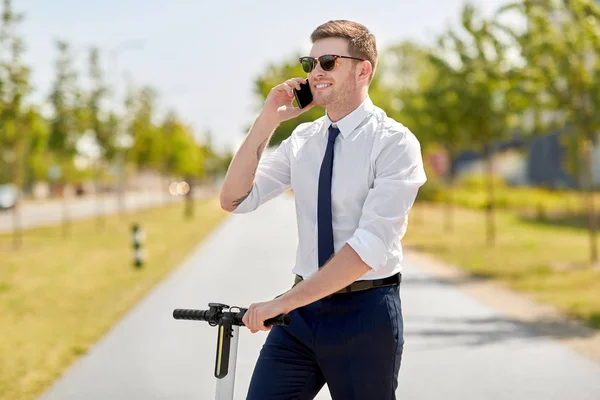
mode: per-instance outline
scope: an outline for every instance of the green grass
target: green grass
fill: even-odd
[[[98,227],[96,219],[73,222],[69,237],[63,238],[60,226],[29,230],[24,233],[22,250],[12,250],[11,235],[0,235],[0,325],[1,329],[0,352],[0,400],[33,400],[58,377],[62,371],[88,350],[107,330],[162,279],[209,233],[218,225],[226,214],[220,207],[217,199],[196,201],[195,218],[188,221],[183,219],[183,204],[172,204],[164,207],[141,211],[127,217],[107,216],[103,229]],[[130,224],[138,221],[148,236],[144,245],[149,259],[143,268],[134,268]]]
[[[444,232],[444,215],[442,205],[424,204],[415,205],[404,244],[433,255],[439,259],[452,263],[478,276],[493,279],[512,289],[530,294],[539,301],[551,304],[558,309],[587,323],[600,330],[600,268],[589,266],[589,239],[586,231],[578,227],[555,225],[525,220],[517,215],[506,211],[497,211],[497,240],[495,246],[487,247],[485,237],[485,221],[483,212],[461,208],[454,209],[454,231]]]

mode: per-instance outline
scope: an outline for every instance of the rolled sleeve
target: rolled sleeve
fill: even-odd
[[[381,150],[375,161],[375,179],[364,203],[359,224],[353,235],[347,242],[371,269],[376,270],[387,263],[389,257],[394,255],[397,242],[404,236],[408,214],[414,203],[419,189],[426,181],[426,176],[423,165],[420,144],[414,135],[408,130],[389,135],[381,142]]]
[[[291,136],[280,143],[276,150],[268,154],[264,155],[258,165],[252,189],[249,194],[231,213],[240,214],[251,212],[255,210],[261,205],[282,193],[291,187],[290,170],[290,160],[288,147],[291,139]]]
[[[353,237],[348,240],[347,242],[356,252],[363,261],[373,269],[376,270],[379,266],[384,265],[387,259],[386,255],[387,249],[384,243],[379,238],[369,231],[364,229],[358,228],[355,232]]]

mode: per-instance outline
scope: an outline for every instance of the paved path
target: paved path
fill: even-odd
[[[63,204],[61,199],[51,199],[53,200],[27,202],[23,203],[21,211],[22,219],[21,225],[25,229],[41,226],[54,225],[62,222],[63,214]],[[118,199],[116,194],[107,194],[102,196],[100,204],[93,195],[82,198],[75,198],[69,199],[68,216],[71,220],[93,217],[100,214],[106,215],[116,213],[118,209]],[[153,207],[164,204],[167,202],[181,201],[183,197],[173,196],[159,192],[143,192],[129,192],[125,197],[125,210],[128,212],[135,209],[141,209]],[[13,210],[1,210],[0,215],[0,233],[12,232],[13,226]],[[208,190],[198,189],[196,197],[203,196]]]
[[[69,370],[40,400],[199,399],[214,399],[215,380],[213,374],[217,330],[199,322],[172,320],[173,308],[206,308],[208,302],[222,302],[232,305],[246,306],[252,302],[268,299],[287,289],[291,280],[290,269],[295,256],[296,236],[293,200],[284,196],[274,200],[253,213],[228,219],[167,279],[134,308],[94,348]],[[600,400],[600,365],[583,358],[569,349],[540,335],[524,326],[505,318],[457,289],[436,279],[410,259],[406,262],[402,294],[406,342],[397,399],[408,400],[522,400]],[[251,334],[246,330],[241,330],[236,383],[236,399],[244,399],[253,367],[266,333]],[[330,399],[326,386],[316,399]]]

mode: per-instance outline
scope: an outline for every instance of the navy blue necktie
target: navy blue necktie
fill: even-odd
[[[334,243],[332,221],[331,196],[331,190],[332,172],[335,140],[340,132],[338,128],[333,126],[329,126],[327,146],[320,170],[318,190],[317,218],[318,226],[318,251],[319,267],[322,267],[331,257],[334,253]]]

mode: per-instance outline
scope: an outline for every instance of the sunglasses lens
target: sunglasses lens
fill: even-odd
[[[304,72],[309,73],[313,70],[314,65],[314,61],[312,59],[308,58],[302,58],[301,60],[301,64],[304,71]]]
[[[332,56],[327,55],[319,58],[319,62],[323,70],[328,71],[332,71],[335,66],[336,59]]]

